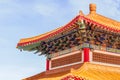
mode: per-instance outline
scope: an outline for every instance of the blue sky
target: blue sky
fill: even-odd
[[[89,12],[89,3],[96,3],[97,5],[97,12],[103,15],[119,21],[120,21],[120,0],[74,0],[0,0],[0,54],[1,52],[0,61],[0,80],[19,80],[26,77],[39,73],[45,70],[45,57],[43,56],[39,56],[32,53],[34,52],[25,52],[27,51],[20,52],[17,48],[16,50],[16,45],[21,38],[30,37],[38,35],[54,29],[63,25],[67,23],[73,18],[77,15],[79,14],[79,10],[81,10],[84,12],[82,13],[88,14]]]

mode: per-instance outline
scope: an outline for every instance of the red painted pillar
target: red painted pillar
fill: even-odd
[[[89,62],[90,60],[89,59],[89,55],[90,49],[89,48],[85,48],[83,49],[84,55],[84,62]]]
[[[49,70],[50,60],[46,59],[46,71]]]

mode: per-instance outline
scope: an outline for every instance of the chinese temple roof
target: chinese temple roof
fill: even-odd
[[[28,44],[28,45],[34,43],[41,41],[56,35],[61,33],[65,31],[68,31],[74,28],[75,27],[70,26],[73,24],[79,19],[79,16],[76,16],[74,19],[64,26],[58,28],[49,32],[39,35],[34,37],[21,39],[18,44],[17,47],[22,46],[24,46]]]
[[[74,79],[75,80],[120,80],[120,68],[118,67],[107,66],[98,64],[94,64],[87,62],[89,63],[84,63],[80,68],[76,69],[71,69],[69,73],[69,71],[65,72],[62,72],[54,74],[45,74],[45,72],[41,73],[31,77],[24,79],[22,80],[69,80],[69,78],[72,78],[72,80]]]
[[[120,34],[120,22],[117,21],[106,17],[101,15],[97,13],[96,12],[96,5],[94,4],[90,4],[90,13],[88,15],[84,15],[81,11],[79,15],[74,18],[74,19],[64,26],[61,27],[51,31],[44,34],[29,38],[25,38],[20,40],[17,45],[17,48],[19,48],[30,45],[41,42],[42,41],[53,37],[62,33],[66,31],[69,31],[75,28],[73,25],[76,24],[77,21],[83,20],[87,23],[95,25],[95,27],[100,28],[109,32],[113,32],[119,34]]]

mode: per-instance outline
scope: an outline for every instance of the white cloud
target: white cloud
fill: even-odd
[[[17,57],[16,58],[15,60],[20,59],[24,61],[25,61],[29,61],[30,58],[34,59],[33,56],[29,58],[27,56],[27,60],[26,59],[26,57],[18,57],[23,54],[20,54],[17,56],[13,54],[17,54],[15,51],[15,46],[13,47],[14,49],[11,50],[11,47],[8,45],[11,45],[17,44],[15,40],[16,36],[17,36],[17,41],[20,36],[16,35],[18,34],[22,36],[31,35],[30,33],[32,32],[33,28],[34,28],[34,31],[39,32],[37,33],[47,30],[45,29],[50,27],[49,26],[50,24],[52,28],[59,24],[61,25],[64,23],[66,24],[72,18],[81,10],[86,14],[90,13],[89,12],[89,3],[96,3],[97,5],[97,12],[106,16],[120,21],[120,17],[119,19],[120,14],[120,10],[118,9],[120,2],[120,0],[81,0],[68,0],[68,3],[66,3],[63,5],[62,3],[50,1],[50,3],[44,4],[46,3],[42,3],[42,0],[38,0],[40,1],[40,3],[34,2],[36,3],[30,3],[30,4],[26,1],[26,2],[23,7],[24,0],[20,0],[23,1],[22,3],[16,2],[14,1],[21,1],[19,0],[0,0],[0,25],[1,24],[4,18],[7,17],[4,21],[4,23],[0,30],[1,34],[5,34],[0,37],[1,56],[1,58],[5,58],[0,60],[2,61],[3,60],[9,61],[10,64],[15,66],[11,66],[4,62],[2,62],[6,64],[6,67],[4,64],[0,66],[0,80],[20,80],[21,78],[28,77],[24,75],[28,75],[29,76],[35,74],[40,68],[40,72],[42,71],[45,66],[42,64],[46,64],[41,59],[40,57],[40,61],[37,62],[41,64],[37,67],[37,68],[33,66],[33,67],[24,63],[26,67],[21,66],[17,66],[18,62],[11,63],[13,62],[11,60],[10,62],[10,57],[13,58]],[[45,19],[44,25],[45,23],[46,28],[41,26],[43,19],[39,20],[39,17],[45,17],[43,18]],[[36,26],[32,28],[31,29],[31,25],[26,24],[29,23],[30,19],[32,24]],[[28,26],[30,27],[18,27],[21,26],[21,21],[24,21],[23,25]],[[20,20],[14,19],[19,16],[23,16],[22,18],[22,20]],[[29,17],[34,17],[34,15],[39,16],[38,18],[33,19]],[[33,20],[39,21],[40,20],[40,23],[35,23],[35,21],[32,21]],[[6,21],[16,21],[13,23],[9,22],[9,23]],[[2,53],[6,53],[7,55],[8,56],[3,56],[4,54]],[[25,32],[29,32],[29,33],[24,35],[23,33],[27,33]],[[10,40],[10,36],[12,40],[11,42]],[[16,28],[13,27],[15,24]],[[22,33],[20,33],[16,32],[18,31]],[[9,36],[4,36],[7,34]],[[8,47],[6,50],[6,45]],[[22,63],[18,63],[21,65],[22,65]],[[25,17],[24,16],[28,16],[27,18]],[[48,18],[46,20],[45,16],[46,17]],[[8,24],[8,25],[7,26],[4,24]],[[31,64],[34,65],[35,65],[35,63]],[[10,19],[9,17],[10,15],[11,17]],[[25,22],[24,20],[25,18],[26,20]],[[14,56],[11,56],[12,55],[10,54],[14,55]],[[47,3],[48,0],[46,0]],[[48,17],[49,15],[51,17]],[[49,18],[51,18],[52,19],[48,19]],[[46,29],[48,30],[50,30],[50,29]],[[27,53],[25,52],[24,52],[25,54]],[[29,30],[32,29],[31,31]],[[30,55],[32,54],[27,54]],[[32,63],[27,63],[30,64]],[[32,15],[30,14],[34,14]],[[11,27],[11,31],[10,29]],[[5,47],[3,47],[4,45]],[[9,57],[8,55],[10,55]],[[67,5],[69,6],[66,6]],[[36,30],[37,29],[39,30]],[[16,31],[13,31],[14,30]],[[13,43],[14,41],[14,44]],[[2,49],[3,48],[5,49]]]
[[[0,0],[0,3],[8,3],[14,0]]]
[[[57,6],[55,5],[42,4],[35,4],[34,9],[34,10],[40,14],[40,15],[45,16],[50,16],[54,14],[57,10]]]
[[[12,0],[0,0],[0,18],[4,19],[5,18],[9,18],[11,16],[16,14],[16,13],[19,9],[19,4],[16,3]]]

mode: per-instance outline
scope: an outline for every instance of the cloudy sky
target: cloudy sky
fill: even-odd
[[[79,10],[81,10],[85,13],[83,14],[88,14],[89,12],[89,3],[93,3],[97,4],[97,12],[103,15],[116,20],[120,21],[120,0],[0,0],[0,55],[1,53],[0,60],[0,80],[19,80],[26,77],[39,73],[45,70],[45,57],[43,56],[39,56],[32,53],[34,52],[25,52],[27,51],[20,52],[17,48],[16,50],[16,45],[21,38],[31,37],[54,29],[63,25],[70,21],[73,18],[79,13]]]

